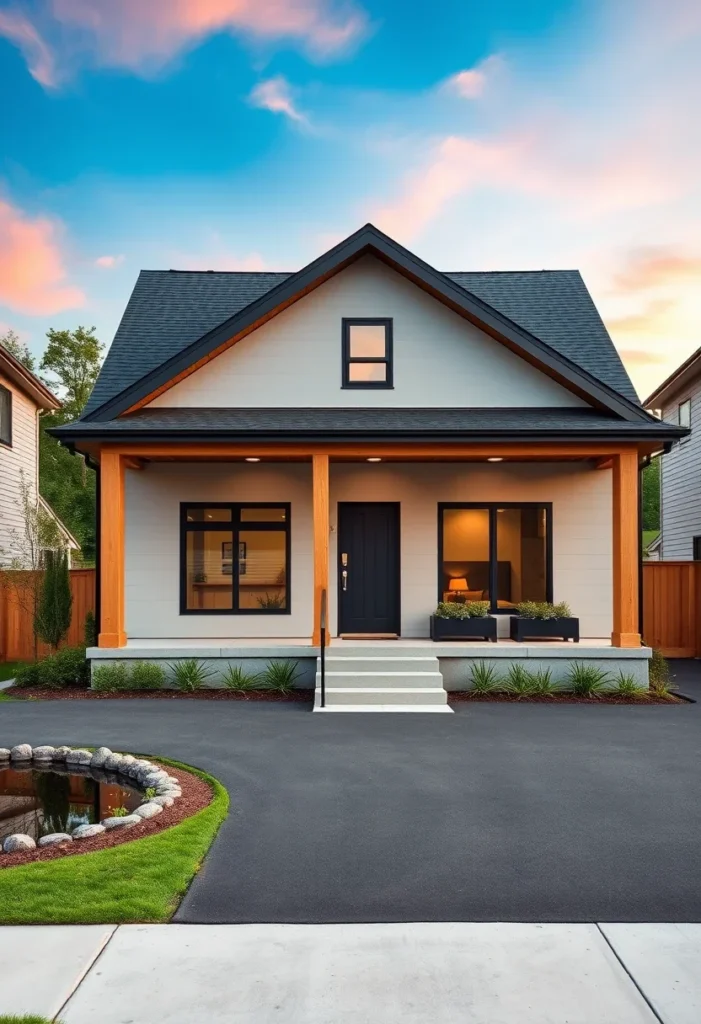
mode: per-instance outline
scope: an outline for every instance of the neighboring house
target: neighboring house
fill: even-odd
[[[652,393],[644,403],[645,408],[659,416],[664,421],[687,429],[687,435],[662,456],[660,475],[661,501],[661,539],[658,547],[660,560],[701,560],[701,348],[699,348]]]
[[[80,550],[80,546],[51,508],[39,495],[39,419],[42,412],[57,410],[62,404],[44,384],[0,344],[0,565],[20,564],[26,568],[27,551],[23,540],[25,527],[22,506],[22,480],[26,481],[31,499],[39,501],[43,509],[53,517],[57,524],[65,546],[69,552]]]
[[[297,273],[142,271],[82,419],[53,433],[99,465],[101,502],[100,647],[92,657],[176,657],[179,650],[201,657],[307,657],[312,670],[321,633],[323,595],[328,594],[331,674],[351,651],[364,660],[345,667],[350,680],[366,671],[369,692],[393,658],[400,677],[415,655],[429,672],[455,686],[460,666],[449,660],[487,652],[484,644],[430,646],[428,620],[438,601],[455,594],[488,601],[502,637],[508,637],[509,615],[522,599],[568,601],[589,643],[576,649],[577,656],[638,658],[646,674],[638,621],[640,540],[638,512],[639,465],[648,455],[685,432],[645,413],[579,273],[575,271],[440,273],[369,224]]]

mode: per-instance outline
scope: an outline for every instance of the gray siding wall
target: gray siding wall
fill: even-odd
[[[691,398],[691,434],[689,438],[674,445],[673,449],[662,457],[661,473],[662,525],[662,560],[691,560],[693,556],[693,536],[701,536],[701,379],[686,391],[680,393],[663,410],[663,419],[673,423],[678,423],[678,405],[686,399]]]
[[[0,565],[9,564],[16,559],[25,561],[26,547],[24,540],[24,525],[20,501],[20,482],[22,473],[32,490],[32,495],[36,494],[38,475],[37,452],[38,419],[36,404],[0,373],[0,384],[12,391],[12,447],[0,444]]]

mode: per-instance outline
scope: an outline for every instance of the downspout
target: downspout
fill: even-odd
[[[101,618],[101,496],[100,463],[90,460],[96,475],[96,487],[95,530],[96,541],[95,556],[95,603],[96,643],[102,629]]]
[[[646,467],[651,463],[651,456],[646,456],[642,461],[639,468],[638,507],[638,541],[639,559],[638,582],[638,630],[640,634],[642,643],[644,643],[644,602],[643,569],[644,562],[643,553],[643,474]]]

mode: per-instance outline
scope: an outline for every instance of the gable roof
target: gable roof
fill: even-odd
[[[0,343],[0,374],[8,379],[34,402],[37,407],[43,410],[56,410],[61,408],[61,402],[38,377],[29,370],[6,349]]]
[[[653,409],[661,405],[674,396],[675,393],[695,383],[701,376],[701,348],[698,348],[651,393],[644,403],[645,409]]]
[[[440,273],[371,225],[367,225],[295,274],[146,271],[141,273],[82,420],[106,420],[132,409],[232,343],[365,254],[373,254],[509,347],[597,405],[627,419],[648,419],[578,271],[498,273]]]

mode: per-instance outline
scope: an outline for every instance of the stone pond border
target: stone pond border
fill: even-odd
[[[127,754],[116,753],[104,746],[93,751],[65,746],[56,747],[43,745],[32,748],[29,744],[20,744],[9,748],[0,748],[0,769],[11,767],[28,767],[33,764],[46,769],[54,764],[86,770],[97,770],[124,776],[132,785],[135,781],[138,789],[155,789],[155,796],[148,798],[129,815],[106,818],[100,823],[80,825],[70,833],[52,833],[42,837],[36,842],[31,836],[19,833],[5,837],[1,852],[8,854],[94,837],[115,829],[126,829],[161,813],[165,807],[170,807],[183,794],[178,779],[153,762]]]

